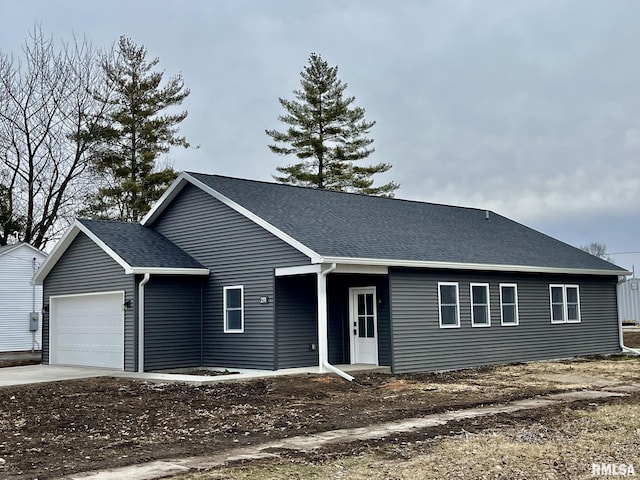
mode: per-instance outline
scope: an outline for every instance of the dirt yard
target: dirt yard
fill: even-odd
[[[425,480],[460,479],[522,480],[583,479],[612,478],[596,474],[602,463],[624,468],[627,473],[633,469],[635,477],[640,474],[640,395],[636,393],[623,398],[580,402],[485,418],[480,421],[467,420],[374,442],[358,442],[331,449],[319,449],[308,455],[280,454],[281,458],[258,462],[241,462],[203,472],[174,476],[171,480],[270,480],[274,479]]]
[[[629,347],[640,348],[640,331],[627,331],[625,332],[624,333],[624,341],[625,345]]]
[[[120,379],[104,378],[0,388],[0,478],[51,478],[71,473],[132,464],[155,459],[209,454],[276,439],[347,427],[361,426],[448,410],[501,402],[547,393],[637,381],[640,361],[637,357],[617,357],[503,366],[444,373],[399,375],[360,373],[352,384],[334,376],[308,375],[199,386],[180,384],[162,384]],[[491,427],[494,418],[465,427],[466,431]],[[339,454],[341,446],[337,445],[334,453]]]

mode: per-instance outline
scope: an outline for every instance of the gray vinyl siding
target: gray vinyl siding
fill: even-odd
[[[318,365],[318,350],[310,350],[310,344],[318,344],[317,326],[317,312],[316,275],[302,275],[302,276],[282,277],[276,279],[276,320],[277,368],[286,368],[310,366]]]
[[[309,258],[248,219],[196,187],[187,184],[152,226],[202,264],[210,269],[211,273],[204,286],[204,341],[203,362],[205,366],[224,366],[242,368],[274,369],[276,362],[274,344],[274,268],[309,264]],[[223,334],[223,286],[244,285],[244,333],[232,334]],[[259,302],[261,296],[268,296],[270,301],[264,305]]]
[[[389,287],[389,278],[385,275],[329,274],[327,288],[328,302],[328,328],[329,362],[335,364],[351,364],[350,353],[349,308],[349,288],[375,286],[378,301],[377,312],[378,365],[391,366],[391,343],[390,320]]]
[[[180,276],[152,276],[150,280],[145,286],[145,323],[144,328],[145,348],[144,367],[146,371],[176,368],[197,367],[201,365],[201,288],[202,282],[200,278]]]
[[[134,300],[134,279],[132,275],[125,275],[123,268],[110,257],[83,233],[79,233],[69,247],[46,277],[43,284],[45,312],[43,316],[43,337],[42,348],[44,365],[49,363],[49,317],[48,308],[51,296],[114,291],[125,291],[125,300]],[[125,310],[124,341],[124,365],[126,371],[135,371],[137,363],[136,356],[136,341],[135,310],[133,306]]]
[[[389,274],[393,316],[392,321],[393,371],[398,373],[425,370],[432,371],[472,367],[480,365],[572,357],[578,355],[615,353],[620,351],[617,320],[616,277],[606,277],[481,273],[469,273],[450,271],[430,271],[406,269],[392,269]],[[551,284],[579,284],[581,323],[551,324],[550,313],[549,286]],[[459,283],[460,311],[460,328],[445,329],[439,328],[438,298],[438,281]],[[490,283],[491,327],[471,327],[470,282]],[[519,326],[502,326],[500,322],[499,283],[517,283],[519,307]]]

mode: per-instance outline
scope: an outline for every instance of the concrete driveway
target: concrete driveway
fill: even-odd
[[[113,370],[96,368],[82,367],[72,367],[45,365],[30,365],[24,366],[0,368],[0,387],[17,385],[38,383],[106,376],[113,376]]]

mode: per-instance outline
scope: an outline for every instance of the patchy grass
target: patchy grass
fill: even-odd
[[[208,472],[173,477],[182,480],[228,479],[232,480],[295,479],[331,479],[370,480],[401,479],[405,480],[474,479],[592,479],[592,463],[632,464],[636,475],[640,474],[640,395],[636,394],[627,398],[595,403],[584,403],[578,408],[574,405],[548,408],[506,417],[502,421],[493,419],[485,429],[474,427],[475,433],[457,427],[447,435],[431,437],[425,432],[410,439],[394,439],[385,444],[354,447],[353,452],[325,453],[259,464],[232,466]]]
[[[220,454],[244,446],[256,445],[283,438],[339,429],[365,426],[441,412],[509,401],[562,391],[609,387],[623,383],[637,383],[640,357],[614,356],[610,357],[498,366],[450,372],[395,375],[370,372],[357,373],[355,382],[349,383],[334,375],[314,375],[279,377],[242,382],[199,385],[142,382],[130,379],[101,378],[0,388],[0,477],[55,478],[81,471],[101,470],[158,459]],[[423,442],[421,448],[436,448],[431,436],[450,436],[450,430],[477,433],[491,428],[495,421],[486,418],[430,431],[430,437],[408,440],[411,445],[394,446],[412,458],[415,441]],[[336,443],[330,451],[311,461],[312,466],[338,457],[341,461],[357,461],[360,456],[369,454],[366,448],[354,454],[351,447]],[[374,442],[381,449],[393,440]],[[305,468],[309,461],[299,462]],[[300,476],[308,477],[306,469]]]

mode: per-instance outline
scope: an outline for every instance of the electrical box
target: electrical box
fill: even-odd
[[[30,315],[30,331],[34,332],[38,330],[39,319],[39,315],[38,312],[31,312]]]

